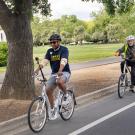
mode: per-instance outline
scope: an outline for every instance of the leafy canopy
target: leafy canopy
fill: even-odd
[[[121,13],[119,14],[126,13],[129,11],[130,11],[134,4],[135,3],[134,0],[81,0],[86,2],[90,1],[92,2],[96,1],[100,3],[104,3],[103,4],[107,13],[112,16],[116,14],[117,13]]]
[[[20,14],[27,14],[32,15],[32,13],[42,13],[40,14],[47,16],[48,14],[49,16],[51,11],[50,7],[50,3],[48,3],[48,0],[3,0],[6,4],[8,8],[9,8],[11,12],[19,15]]]

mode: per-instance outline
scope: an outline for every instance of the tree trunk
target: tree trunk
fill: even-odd
[[[6,98],[25,99],[30,99],[33,97],[34,91],[34,80],[32,77],[34,69],[33,66],[33,41],[30,23],[30,19],[26,16],[22,14],[21,16],[14,16],[13,23],[12,27],[4,28],[4,32],[5,31],[8,43],[8,47],[9,51],[8,56],[8,61],[7,68],[4,81],[0,92],[0,98],[4,99]]]

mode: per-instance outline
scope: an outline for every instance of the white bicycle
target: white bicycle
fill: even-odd
[[[47,121],[48,120],[49,120],[51,116],[50,115],[50,108],[51,110],[50,103],[48,97],[46,93],[46,82],[47,80],[45,78],[41,68],[40,69],[39,60],[40,59],[36,58],[37,63],[39,66],[41,73],[43,79],[39,79],[36,75],[35,77],[40,81],[42,85],[41,95],[33,99],[31,103],[28,112],[28,124],[31,130],[36,133],[40,132],[44,127]],[[54,106],[55,113],[57,113],[57,119],[59,115],[60,115],[62,119],[66,121],[70,119],[72,116],[74,112],[74,110],[76,103],[74,92],[72,87],[71,89],[67,89],[67,97],[65,102],[64,96],[65,96],[63,92],[59,89],[57,92],[57,96],[54,103],[55,108]],[[58,78],[58,75],[53,75],[57,78]]]

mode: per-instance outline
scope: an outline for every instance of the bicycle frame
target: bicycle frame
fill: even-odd
[[[46,91],[46,84],[43,84],[42,92],[41,93],[41,97],[45,99],[44,100],[47,104],[47,110],[49,115],[51,107]],[[61,96],[60,97],[61,93],[61,91],[59,88],[57,94],[55,101],[54,102],[55,107],[58,109],[58,105],[60,104],[60,100]],[[63,95],[63,94],[62,93],[62,95]]]
[[[123,73],[126,74],[128,72],[126,72],[127,70],[130,74],[131,76],[131,72],[127,64],[127,60],[125,60],[124,63],[124,68]]]
[[[124,57],[124,55],[122,54],[120,55],[121,57],[124,61],[124,66],[123,73],[126,74],[127,74],[127,70],[130,74],[131,76],[131,72],[127,64],[127,62],[129,59]]]

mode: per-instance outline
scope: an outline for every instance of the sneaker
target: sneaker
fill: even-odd
[[[57,109],[58,108],[54,108],[50,110],[49,119],[49,120],[53,120],[57,119],[58,116]]]
[[[135,93],[135,89],[134,85],[131,85],[130,87],[130,91],[134,93]]]
[[[121,81],[124,81],[125,74],[122,73],[121,77]]]
[[[65,94],[64,95],[64,101],[66,101],[69,95],[67,94],[69,93]]]

